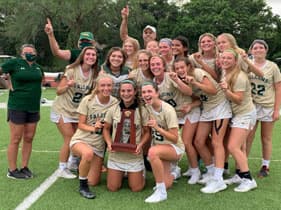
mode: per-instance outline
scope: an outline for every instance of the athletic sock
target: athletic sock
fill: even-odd
[[[152,168],[150,163],[147,159],[147,155],[143,155],[145,168],[147,171],[152,171]]]
[[[240,169],[235,169],[235,174],[239,175],[240,178],[242,178],[240,174]]]
[[[228,165],[229,166],[227,161],[226,163],[225,161],[224,165],[224,169],[228,169]]]
[[[206,166],[207,170],[207,173],[212,174],[213,174],[215,169],[214,164],[211,164]]]
[[[59,169],[64,170],[66,167],[67,169],[67,163],[65,162],[59,162]]]
[[[164,182],[160,182],[162,183],[156,183],[156,188],[160,190],[161,193],[168,193],[166,191],[166,187]]]
[[[84,188],[88,188],[88,179],[80,179],[80,178],[79,176],[80,188],[80,189]]]
[[[87,177],[85,177],[79,176],[79,180],[87,180]]]
[[[245,171],[247,172],[240,172],[241,178],[249,179],[252,180],[252,175],[251,177],[250,171]]]
[[[219,168],[215,167],[214,172],[214,179],[217,180],[223,180],[223,173],[224,169],[223,168]]]
[[[267,166],[265,167],[269,168],[270,160],[266,160],[262,159],[262,166]]]

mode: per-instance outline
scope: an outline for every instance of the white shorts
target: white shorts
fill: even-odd
[[[102,158],[104,158],[104,151],[97,150],[97,149],[86,142],[85,142],[81,140],[77,140],[73,141],[70,141],[70,142],[69,146],[71,150],[71,147],[77,143],[83,143],[90,146],[91,148],[92,146],[93,152],[94,154]]]
[[[258,104],[255,104],[256,108],[257,116],[257,121],[267,122],[271,122],[273,121],[272,117],[274,109],[273,107],[271,108],[266,108]]]
[[[143,159],[142,159],[135,162],[129,163],[121,163],[110,160],[108,160],[107,165],[108,168],[120,171],[127,172],[139,172],[144,170],[144,168],[145,168]]]
[[[243,128],[243,129],[252,130],[254,127],[256,123],[256,111],[254,108],[254,110],[248,113],[241,115],[237,116],[233,116],[230,123],[230,127]]]
[[[177,155],[181,155],[185,153],[185,151],[176,145],[175,144],[171,144],[171,145],[175,150]]]
[[[201,112],[199,107],[195,107],[197,108],[194,108],[182,118],[178,118],[178,123],[182,125],[184,125],[186,120],[190,120],[189,121],[191,124],[199,122]]]
[[[79,120],[75,118],[72,118],[66,117],[60,114],[54,113],[56,112],[51,111],[50,118],[51,121],[55,123],[58,123],[60,119],[61,118],[62,118],[64,123],[78,123]]]
[[[219,104],[214,108],[211,110],[207,112],[203,109],[200,117],[200,121],[208,122],[213,121],[220,119],[227,119],[232,117],[232,113],[230,105],[228,101],[226,100],[225,100]]]

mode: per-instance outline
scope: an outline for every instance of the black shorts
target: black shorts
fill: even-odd
[[[20,111],[8,109],[7,121],[11,121],[13,123],[17,124],[34,123],[38,122],[40,120],[40,116],[39,112],[36,112]]]

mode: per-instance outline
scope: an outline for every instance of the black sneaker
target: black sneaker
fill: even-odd
[[[23,167],[25,168],[21,168],[20,171],[21,172],[25,174],[28,178],[33,178],[33,174],[29,169],[28,167]]]
[[[26,179],[28,178],[27,175],[17,169],[16,169],[12,171],[11,171],[8,169],[7,177],[9,178],[16,179]]]
[[[81,188],[79,190],[80,195],[84,197],[85,198],[89,199],[93,199],[97,196],[95,194],[90,191],[88,187],[87,188],[85,187]]]
[[[263,165],[260,170],[258,174],[259,179],[260,178],[267,177],[269,174],[269,168],[267,166]]]

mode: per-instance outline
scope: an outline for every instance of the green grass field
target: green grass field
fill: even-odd
[[[118,192],[113,193],[106,190],[106,174],[103,174],[101,184],[91,189],[97,194],[97,198],[93,200],[88,200],[81,197],[78,192],[78,179],[73,180],[59,179],[28,209],[36,210],[43,209],[41,210],[50,209],[54,210],[61,209],[112,209],[116,210],[146,209],[160,210],[173,209],[206,209],[210,210],[248,209],[263,210],[267,209],[274,210],[281,209],[281,183],[279,175],[281,171],[281,147],[280,136],[281,125],[280,121],[276,123],[273,136],[273,152],[271,166],[270,177],[263,179],[258,179],[256,175],[260,167],[261,148],[260,143],[260,136],[257,134],[251,153],[249,161],[251,171],[258,184],[257,189],[247,193],[237,193],[233,191],[234,186],[230,186],[227,190],[213,195],[207,195],[200,192],[201,185],[188,185],[186,178],[181,177],[168,192],[168,200],[157,204],[148,204],[144,203],[144,199],[151,194],[154,181],[151,173],[147,172],[147,181],[145,189],[141,192],[137,193],[132,193],[127,186],[126,180],[124,180],[123,188]],[[9,129],[6,120],[6,109],[0,108],[0,123],[1,127],[0,144],[0,210],[7,210],[14,209],[34,190],[57,169],[58,163],[58,152],[62,143],[62,139],[55,125],[49,121],[49,117],[50,107],[42,107],[41,112],[41,120],[38,126],[33,145],[33,151],[29,167],[31,168],[35,175],[34,179],[26,180],[11,180],[6,177],[7,167],[6,149],[9,142]],[[53,89],[45,89],[42,96],[50,100],[56,96]],[[7,101],[7,93],[0,89],[0,104]],[[186,157],[181,160],[180,165],[183,171],[187,170]],[[232,159],[230,159],[230,166],[233,173],[234,168],[234,164]]]

